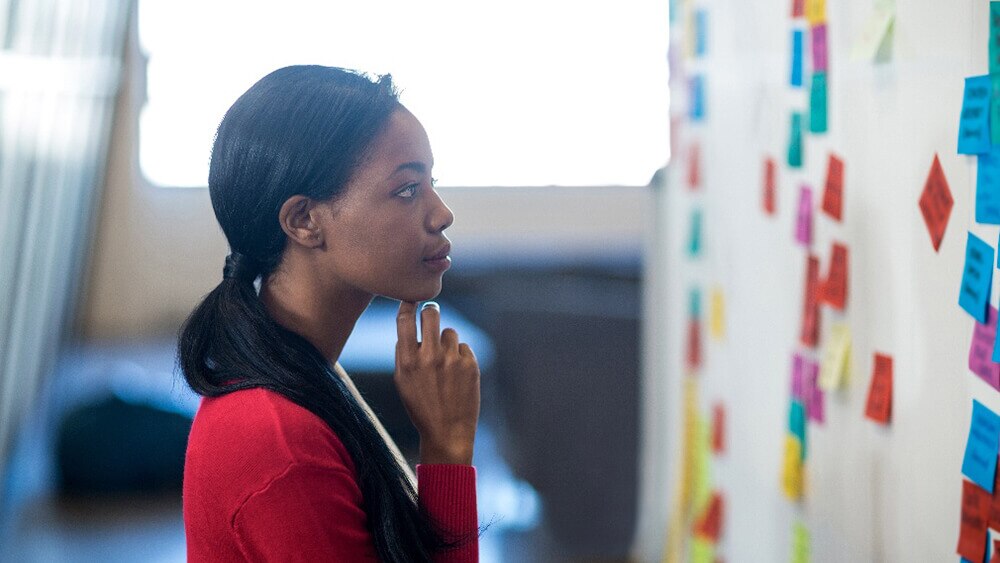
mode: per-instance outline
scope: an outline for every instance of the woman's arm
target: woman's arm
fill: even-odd
[[[476,486],[476,471],[474,466],[457,464],[417,464],[418,492],[420,505],[442,528],[448,538],[461,541],[460,545],[454,549],[440,553],[435,559],[436,563],[478,563],[478,528]]]

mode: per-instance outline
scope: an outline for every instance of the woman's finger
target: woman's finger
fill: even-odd
[[[435,349],[440,343],[440,307],[436,302],[428,301],[422,306],[421,313],[421,322],[422,334],[421,347],[425,347],[429,346]]]
[[[460,356],[465,357],[469,357],[476,362],[476,357],[474,353],[469,345],[465,343],[459,343],[459,352]]]
[[[459,344],[459,337],[456,330],[450,328],[445,328],[441,334],[441,339],[440,339],[442,348],[449,351],[458,352]]]
[[[397,317],[397,328],[398,344],[403,350],[410,351],[416,350],[417,346],[416,311],[416,302],[401,301]]]

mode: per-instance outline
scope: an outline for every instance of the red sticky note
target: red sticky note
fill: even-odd
[[[919,201],[919,205],[935,251],[939,250],[947,225],[953,205],[953,201],[947,181],[936,153]]]
[[[723,453],[725,449],[725,409],[722,403],[713,405],[712,445],[714,453],[719,454]]]
[[[766,213],[773,215],[776,210],[776,164],[773,158],[765,158],[764,175],[763,204],[763,208]]]
[[[957,550],[958,554],[971,561],[984,561],[988,532],[988,516],[992,500],[989,493],[974,483],[963,479],[963,488],[960,527],[960,535]]]
[[[844,310],[846,303],[848,288],[848,248],[840,242],[834,242],[832,246],[829,272],[822,284],[822,288],[820,292],[822,301],[839,310]]]
[[[827,170],[822,206],[823,211],[839,222],[842,218],[843,196],[843,179],[844,165],[843,161],[834,154],[829,155]]]
[[[883,424],[888,424],[891,414],[893,383],[893,370],[892,357],[877,353],[875,355],[873,374],[867,399],[866,416],[870,419]]]
[[[988,526],[998,530],[1000,530],[1000,471],[995,471],[994,486],[988,521]],[[994,558],[996,557],[996,553],[994,553]]]
[[[724,503],[722,495],[718,492],[714,492],[701,519],[696,523],[696,534],[703,538],[717,543],[721,536],[723,519]]]
[[[687,367],[691,369],[697,369],[701,364],[701,336],[700,321],[695,318],[689,321],[688,339],[687,346]]]
[[[998,312],[996,308],[988,305],[987,312],[987,320],[986,325],[975,320],[975,326],[970,347],[968,362],[969,369],[993,387],[1000,390],[1000,364],[992,361],[997,329],[997,318]]]
[[[993,548],[992,555],[990,563],[1000,563],[1000,540],[993,539]]]
[[[689,147],[688,164],[688,172],[687,179],[688,187],[693,190],[698,188],[701,184],[700,150],[698,143],[694,143]]]
[[[805,0],[792,0],[792,17],[795,18],[804,16],[804,8]]]
[[[819,340],[820,312],[818,299],[819,289],[819,272],[820,266],[819,259],[813,255],[809,255],[807,259],[806,277],[804,291],[802,329],[800,335],[800,341],[803,345],[815,348]]]

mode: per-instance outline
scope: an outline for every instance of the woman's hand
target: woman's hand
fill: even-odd
[[[440,331],[440,311],[437,303],[429,302],[421,309],[422,341],[417,343],[416,303],[403,301],[400,306],[397,318],[398,340],[396,350],[395,384],[410,418],[420,435],[420,464],[471,464],[474,440],[480,407],[480,374],[477,360],[469,346],[460,342],[456,331],[450,328]]]

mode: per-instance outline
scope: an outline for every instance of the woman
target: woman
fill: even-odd
[[[204,397],[191,429],[184,476],[184,515],[190,561],[477,561],[478,551],[473,443],[479,412],[479,369],[474,354],[452,329],[439,330],[439,310],[434,303],[420,310],[422,339],[417,339],[416,303],[437,296],[450,261],[446,230],[454,217],[433,188],[433,160],[427,136],[419,121],[400,104],[389,75],[375,80],[348,70],[316,66],[295,66],[278,69],[257,82],[233,104],[220,124],[212,151],[209,186],[213,209],[232,250],[221,282],[191,314],[179,334],[179,361],[189,385]],[[415,476],[337,361],[355,323],[376,294],[400,300],[394,382],[420,437],[420,459]]]

